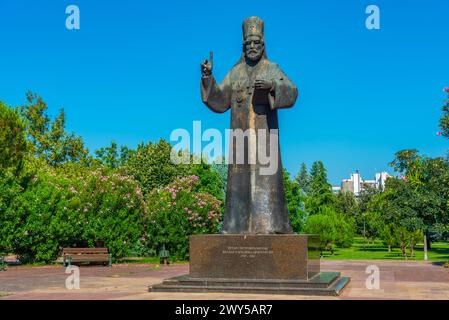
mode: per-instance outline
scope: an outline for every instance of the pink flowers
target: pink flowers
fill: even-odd
[[[200,180],[198,176],[193,176],[178,177],[170,184],[159,189],[152,191],[146,200],[150,203],[154,203],[154,208],[150,207],[150,211],[154,211],[154,214],[173,215],[180,215],[189,226],[193,232],[216,232],[220,220],[222,207],[221,206],[221,201],[208,193],[204,192],[193,192]]]
[[[437,136],[441,136],[441,132],[439,130],[436,134]]]
[[[171,195],[173,200],[174,198],[175,200],[178,190],[175,188],[171,188],[171,187],[167,190]]]
[[[443,87],[443,91],[449,93],[449,87],[445,87],[444,89]]]

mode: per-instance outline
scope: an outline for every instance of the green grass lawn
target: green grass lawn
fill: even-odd
[[[364,239],[361,237],[356,237],[353,245],[349,248],[341,248],[335,247],[334,254],[332,255],[326,251],[323,254],[323,259],[343,260],[347,259],[350,260],[372,260],[376,259],[395,260],[406,260],[402,256],[401,250],[398,248],[393,248],[390,253],[385,245],[379,240],[374,241],[374,243],[366,244],[364,248]],[[442,262],[449,261],[449,242],[433,242],[431,245],[432,249],[428,251],[428,258],[432,261],[440,261]],[[415,248],[415,256],[412,258],[408,257],[408,260],[423,260],[423,244],[418,244]],[[409,257],[409,250],[407,250],[407,254]]]
[[[375,240],[374,243],[367,243],[364,248],[364,241],[363,237],[355,237],[353,245],[349,248],[339,248],[334,246],[334,253],[332,256],[329,251],[324,251],[322,259],[343,260],[374,260],[378,259],[391,260],[406,260],[402,256],[401,250],[398,248],[392,248],[392,252],[388,252],[388,248],[379,240]],[[430,261],[444,262],[449,261],[449,242],[433,242],[431,245],[432,249],[428,251],[428,257]],[[124,258],[114,263],[140,263],[159,264],[159,257],[137,257],[135,258]],[[407,250],[408,260],[423,260],[423,244],[419,244],[415,247],[414,258],[409,257],[410,252]],[[170,263],[188,263],[188,261],[175,261],[169,259]]]

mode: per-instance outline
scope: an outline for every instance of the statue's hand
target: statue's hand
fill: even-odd
[[[260,90],[272,90],[274,87],[274,81],[272,80],[260,79],[256,79],[254,84],[254,88]]]
[[[212,73],[212,64],[207,59],[201,64],[201,68],[202,76],[205,77],[209,77]]]
[[[209,62],[207,59],[203,61],[203,62],[201,65],[201,69],[202,77],[207,77],[211,76],[212,72],[212,66],[213,56],[211,51]]]

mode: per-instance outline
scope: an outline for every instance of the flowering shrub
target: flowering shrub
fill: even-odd
[[[133,178],[114,173],[104,173],[99,170],[95,170],[87,178],[80,177],[81,187],[82,189],[78,191],[70,187],[68,191],[75,195],[80,191],[80,207],[76,208],[85,216],[85,224],[82,229],[83,232],[82,237],[86,241],[89,246],[98,245],[102,245],[109,248],[115,257],[124,257],[140,243],[140,239],[143,232],[143,219],[145,211],[145,202],[140,188]]]
[[[99,170],[94,171],[78,169],[78,175],[72,175],[51,170],[39,170],[29,182],[25,191],[17,196],[9,208],[15,212],[16,230],[9,230],[11,236],[10,247],[25,262],[39,261],[50,262],[57,258],[59,252],[62,247],[85,246],[104,246],[109,248],[114,257],[122,257],[135,247],[139,240],[143,231],[144,202],[140,189],[132,178],[116,174],[104,173]]]
[[[169,252],[171,256],[178,259],[188,259],[188,236],[195,234],[212,234],[218,232],[220,223],[222,217],[221,206],[221,202],[211,195],[205,192],[198,192],[197,189],[199,182],[198,176],[192,176],[180,177],[176,178],[174,182],[161,189],[155,189],[149,193],[146,199],[147,207],[146,226],[147,224],[146,237],[149,248],[150,247],[158,253],[163,244]]]
[[[20,221],[18,220],[12,207],[13,200],[23,191],[17,180],[12,173],[6,171],[0,170],[0,254],[6,254],[11,252],[11,245],[14,232],[20,225]]]

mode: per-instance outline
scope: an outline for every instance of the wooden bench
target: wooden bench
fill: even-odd
[[[109,253],[107,248],[63,248],[62,254],[63,256],[63,266],[66,266],[67,263],[69,267],[73,264],[85,262],[97,262],[107,264],[111,267],[112,265],[112,255]]]

